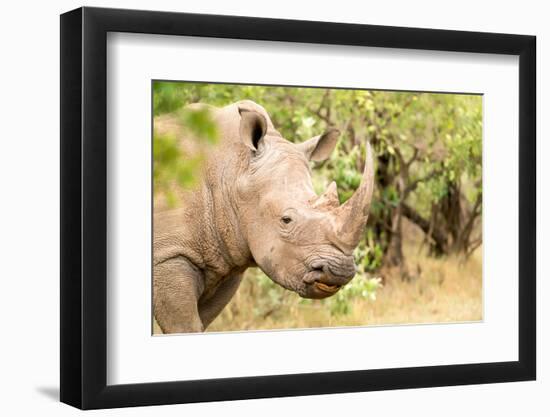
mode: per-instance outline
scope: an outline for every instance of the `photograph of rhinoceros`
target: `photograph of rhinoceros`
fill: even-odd
[[[153,115],[153,334],[310,328],[478,321],[483,319],[482,280],[482,95],[325,88],[162,81],[152,81]]]

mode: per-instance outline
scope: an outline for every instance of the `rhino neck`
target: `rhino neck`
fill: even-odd
[[[205,175],[202,190],[202,200],[205,210],[209,232],[206,238],[218,248],[220,261],[227,268],[232,270],[253,266],[254,262],[240,222],[239,209],[236,203],[236,183],[243,170],[248,166],[249,149],[242,145],[239,135],[240,118],[237,104],[217,110],[216,120],[220,129],[223,133],[217,146],[210,152],[205,168]]]
[[[210,185],[203,190],[204,199],[211,225],[207,239],[213,243],[218,249],[219,257],[218,262],[223,265],[225,269],[231,270],[245,268],[253,264],[253,259],[246,240],[243,236],[236,205],[233,198],[234,194],[233,185],[231,181],[221,181],[214,185]]]

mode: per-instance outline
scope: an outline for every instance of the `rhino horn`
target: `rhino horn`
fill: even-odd
[[[339,201],[336,182],[332,181],[325,192],[314,200],[313,207],[316,208],[323,208],[325,207],[330,208],[339,207]]]
[[[362,236],[367,220],[371,203],[374,185],[374,165],[371,145],[367,142],[366,149],[366,154],[365,167],[360,185],[349,200],[336,209],[335,216],[336,235],[341,242],[351,250],[357,246]]]

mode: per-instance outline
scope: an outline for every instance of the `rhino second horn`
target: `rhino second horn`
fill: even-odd
[[[365,166],[360,186],[354,193],[351,198],[338,208],[336,213],[337,235],[342,242],[351,249],[357,246],[362,236],[368,217],[374,186],[374,164],[371,146],[367,141]]]
[[[338,195],[337,186],[336,182],[332,181],[325,192],[316,199],[314,203],[314,208],[327,207],[334,208],[339,206],[339,200]]]
[[[323,195],[327,200],[333,202],[338,203],[339,201],[337,189],[337,185],[335,181],[332,181]]]

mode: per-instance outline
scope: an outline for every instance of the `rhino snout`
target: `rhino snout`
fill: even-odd
[[[324,298],[335,294],[339,289],[350,281],[354,276],[356,272],[356,267],[352,256],[340,257],[342,258],[320,260],[313,262],[310,267],[310,271],[305,274],[304,279],[306,286],[305,298]]]

